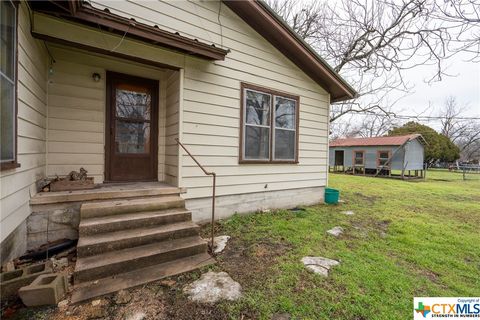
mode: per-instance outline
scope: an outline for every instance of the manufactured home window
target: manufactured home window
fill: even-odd
[[[241,131],[242,135],[240,153],[240,162],[249,163],[271,163],[275,162],[282,163],[296,163],[298,159],[298,113],[299,97],[245,84],[242,84],[242,126]]]
[[[16,93],[17,46],[16,44],[17,32],[17,6],[11,1],[0,1],[1,8],[0,15],[0,74],[1,106],[0,122],[1,154],[1,169],[7,169],[17,167],[16,160]]]
[[[386,166],[388,162],[389,158],[389,151],[378,151],[377,156],[378,166]]]
[[[354,165],[364,165],[364,151],[354,151]]]

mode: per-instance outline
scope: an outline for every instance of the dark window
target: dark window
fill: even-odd
[[[354,154],[354,165],[363,165],[364,163],[364,152],[362,151],[355,151]]]
[[[378,166],[386,166],[389,159],[389,151],[378,151]]]
[[[1,102],[0,131],[1,143],[1,165],[2,169],[18,166],[16,164],[16,83],[17,49],[16,44],[17,12],[17,8],[12,1],[0,1],[1,8],[0,15],[0,80]]]
[[[298,158],[298,112],[299,98],[290,95],[273,91],[268,89],[242,84],[242,132],[240,162],[297,162]]]

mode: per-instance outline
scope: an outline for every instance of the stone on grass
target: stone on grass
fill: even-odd
[[[341,213],[345,215],[354,215],[354,211],[347,210],[349,211],[342,211]]]
[[[343,232],[344,231],[342,227],[336,226],[338,227],[335,227],[327,231],[327,233],[336,237],[340,236]]]
[[[225,248],[229,239],[230,239],[230,236],[225,235],[223,236],[218,236],[214,238],[214,253],[217,254],[222,252]]]
[[[241,287],[239,283],[234,281],[226,272],[218,272],[218,273],[210,271],[210,272],[203,274],[200,279],[188,285],[184,289],[184,291],[192,301],[203,303],[214,303],[221,300],[228,300],[232,301],[241,298]]]
[[[338,261],[322,257],[314,257],[309,256],[302,258],[302,262],[308,270],[326,277],[328,276],[328,273],[331,267],[338,265],[340,262]]]

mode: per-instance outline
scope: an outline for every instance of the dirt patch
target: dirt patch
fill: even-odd
[[[361,200],[366,202],[370,204],[371,205],[375,204],[376,201],[380,199],[380,197],[374,196],[368,196],[358,192],[355,192],[354,194],[355,196],[360,198]]]
[[[240,240],[233,236],[223,254],[218,257],[219,268],[228,273],[234,280],[239,282],[242,286],[246,287],[258,281],[263,282],[266,277],[270,276],[274,273],[273,266],[277,264],[278,259],[291,249],[291,245],[281,241],[281,240],[261,239],[251,243]]]

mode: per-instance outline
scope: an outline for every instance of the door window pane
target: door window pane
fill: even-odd
[[[295,142],[296,144],[295,135],[295,131],[290,130],[286,130],[276,129],[275,132],[275,159],[284,160],[295,160]]]
[[[135,88],[131,86],[119,85],[116,90],[116,116],[122,118],[145,120],[150,120],[151,106],[151,96],[148,92],[137,90],[134,91]]]
[[[296,101],[280,97],[275,97],[275,124],[276,128],[295,129],[296,125],[295,124],[295,113],[296,115],[295,107]]]
[[[7,80],[2,76],[0,76],[1,80],[0,88],[1,96],[1,114],[0,118],[1,122],[0,124],[1,152],[1,161],[11,161],[15,160],[15,94],[15,86],[11,82]]]
[[[246,123],[251,124],[269,126],[270,124],[270,105],[271,95],[262,93],[256,91],[246,90]]]
[[[254,160],[256,159],[261,160],[269,160],[269,141],[270,129],[261,127],[250,126],[246,126],[245,137],[245,159]]]
[[[150,123],[146,122],[134,122],[118,120],[116,122],[116,132],[115,138],[116,152],[126,154],[144,154],[150,152]]]

